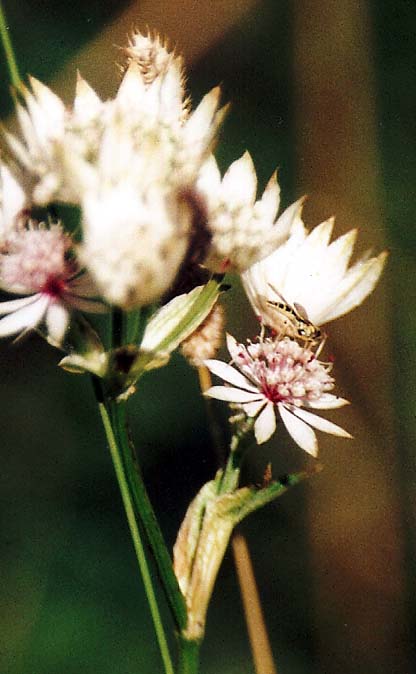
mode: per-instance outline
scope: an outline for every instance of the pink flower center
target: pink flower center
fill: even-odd
[[[67,284],[64,279],[55,277],[50,277],[47,281],[42,289],[42,292],[54,298],[62,296],[65,291],[67,287]]]
[[[0,275],[3,288],[12,292],[30,293],[35,292],[45,293],[53,297],[61,296],[67,287],[67,283],[76,271],[75,264],[67,259],[67,254],[72,245],[69,237],[63,231],[59,225],[52,225],[49,229],[42,227],[16,230],[6,242],[5,250],[0,257]]]
[[[288,339],[278,341],[270,339],[250,345],[246,347],[240,344],[238,354],[235,358],[235,364],[253,383],[266,398],[275,404],[282,402],[298,406],[302,405],[309,401],[318,400],[324,392],[331,390],[334,385],[334,380],[329,374],[329,366],[318,361],[311,350],[300,346],[296,341]]]

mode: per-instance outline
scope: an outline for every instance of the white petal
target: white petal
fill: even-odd
[[[47,297],[39,296],[34,302],[12,313],[0,320],[0,337],[12,335],[17,333],[27,328],[34,328],[42,319],[47,308],[49,300]]]
[[[216,112],[218,107],[220,96],[220,88],[216,87],[203,97],[203,99],[187,121],[183,131],[188,145],[194,145],[198,147],[200,143],[205,144],[211,137],[217,125],[215,121],[216,119]]]
[[[257,443],[261,444],[267,441],[273,434],[276,428],[276,423],[275,412],[273,403],[269,402],[259,416],[255,422],[254,426],[254,430]]]
[[[24,191],[6,166],[2,165],[0,170],[2,199],[2,222],[0,223],[3,229],[2,234],[6,233],[8,229],[14,225],[15,218],[23,208],[26,202],[26,197]]]
[[[257,184],[257,178],[252,159],[249,153],[245,152],[242,157],[231,164],[224,176],[222,183],[222,193],[224,200],[230,210],[240,206],[253,204],[256,196]]]
[[[133,61],[131,61],[124,75],[116,96],[115,101],[125,109],[137,110],[138,106],[145,107],[147,103],[146,88],[142,78],[140,70],[137,64]]]
[[[162,120],[167,123],[174,123],[180,120],[183,109],[183,85],[182,70],[179,62],[173,62],[164,74],[161,81],[160,98],[159,104],[160,108],[160,115]]]
[[[37,100],[37,101],[48,115],[50,121],[54,120],[59,123],[62,123],[65,112],[65,107],[61,99],[48,87],[34,77],[30,76],[29,79],[32,90]]]
[[[259,394],[258,389],[244,376],[233,367],[221,361],[212,359],[204,360],[204,363],[211,372],[234,386]]]
[[[281,214],[276,222],[276,226],[278,226],[282,236],[287,236],[290,232],[292,235],[292,230],[295,225],[297,229],[303,229],[306,233],[306,230],[303,224],[301,217],[303,206],[305,201],[305,197],[302,197],[291,205]]]
[[[319,409],[332,409],[339,408],[345,405],[350,404],[348,400],[336,396],[332,394],[322,394],[318,400],[314,401],[308,401],[307,406],[308,408]]]
[[[237,403],[256,402],[264,397],[260,394],[256,394],[230,387],[222,386],[213,386],[203,393],[205,395],[220,400]]]
[[[49,335],[54,343],[61,344],[63,338],[69,323],[69,312],[64,305],[58,302],[52,302],[49,306],[46,313],[46,323]]]
[[[221,175],[216,161],[214,156],[210,154],[210,156],[200,169],[197,184],[198,189],[205,194],[208,200],[214,203],[218,201],[221,182]]]
[[[37,300],[41,296],[38,294],[32,295],[27,297],[21,298],[15,300],[5,301],[0,303],[0,315],[4,314],[8,314],[17,311],[25,306],[31,304]]]
[[[24,145],[14,136],[10,133],[4,130],[3,135],[11,151],[17,161],[25,168],[30,170],[32,166],[30,155]],[[18,106],[15,111],[18,112]]]
[[[292,414],[283,404],[278,404],[279,412],[283,422],[288,432],[299,447],[313,456],[316,457],[318,453],[318,445],[315,433],[309,426],[297,417]]]
[[[344,281],[344,288],[339,288],[338,301],[334,303],[332,307],[326,310],[324,323],[339,317],[352,310],[361,304],[372,291],[377,283],[383,269],[388,256],[388,252],[382,252],[378,257],[369,259],[364,262],[359,262],[350,269]]]
[[[260,200],[254,205],[254,211],[257,216],[263,219],[273,222],[278,212],[280,200],[280,187],[277,181],[277,173],[275,172],[270,179],[266,187]]]
[[[315,428],[324,432],[339,436],[339,437],[352,438],[351,434],[346,431],[337,425],[325,419],[300,408],[292,407],[292,413],[307,423]]]
[[[98,114],[101,108],[102,103],[99,97],[94,90],[82,77],[78,72],[74,105],[74,112],[78,120],[85,123],[94,118],[94,116]]]
[[[261,399],[263,400],[253,401],[255,402],[244,403],[243,407],[245,412],[247,416],[251,417],[255,417],[259,412],[261,410],[263,406],[267,404],[267,400],[265,399]]]
[[[234,337],[231,334],[227,333],[226,336],[226,341],[228,350],[232,359],[235,360],[238,355],[239,351],[239,347],[238,343]]]

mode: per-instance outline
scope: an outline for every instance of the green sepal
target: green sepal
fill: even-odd
[[[174,298],[153,315],[146,327],[141,344],[142,351],[150,354],[161,353],[172,353],[179,345],[185,339],[197,329],[211,311],[222,289],[220,283],[213,279],[203,286],[198,286],[188,293],[185,293]]]
[[[203,519],[207,505],[210,502],[215,498],[217,491],[217,482],[214,480],[205,484],[200,490],[189,506],[184,519],[181,525],[173,550],[175,562],[175,573],[182,593],[186,596],[191,576],[193,563],[201,531]]]
[[[61,348],[69,353],[59,362],[59,366],[72,373],[81,374],[88,372],[93,374],[101,378],[105,377],[108,367],[108,357],[101,340],[96,332],[82,314],[77,314],[71,322],[63,344]]]
[[[218,489],[222,482],[222,471],[217,474],[216,479],[204,485],[189,507],[180,529],[174,549],[174,567],[181,589],[185,596],[188,612],[188,622],[182,636],[189,640],[199,640],[203,637],[206,613],[217,575],[234,527],[249,514],[280,496],[293,486],[313,474],[317,470],[308,472],[304,471],[288,475],[277,481],[268,480],[266,485],[245,487],[226,493],[219,493]]]
[[[190,292],[177,296],[153,314],[146,326],[140,346],[129,344],[114,350],[109,354],[106,390],[108,395],[114,399],[124,398],[134,392],[134,387],[137,381],[146,371],[164,366],[169,361],[171,353],[178,347],[180,343],[196,330],[212,309],[222,289],[219,281],[211,280],[206,284],[195,288]]]

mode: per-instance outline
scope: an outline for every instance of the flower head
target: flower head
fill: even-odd
[[[293,204],[276,220],[280,199],[280,190],[275,173],[271,178],[261,198],[256,201],[257,179],[253,163],[247,151],[241,158],[232,163],[222,179],[215,159],[212,155],[201,169],[197,183],[197,189],[205,199],[207,214],[207,225],[212,237],[211,245],[204,264],[212,271],[220,273],[227,271],[241,273],[284,242],[288,236],[293,219],[300,207],[299,203]]]
[[[88,194],[84,201],[84,239],[80,251],[80,257],[89,269],[103,296],[110,303],[129,309],[157,302],[172,284],[188,248],[192,214],[186,204],[176,195],[167,193],[155,186],[142,195],[127,179],[123,184],[119,184],[102,192]]]
[[[169,51],[158,37],[135,33],[126,52],[128,62],[115,98],[103,102],[82,77],[78,78],[74,105],[68,109],[54,93],[35,79],[30,80],[30,89],[23,90],[24,105],[17,106],[22,139],[6,134],[13,160],[27,184],[31,203],[46,205],[53,200],[81,206],[83,237],[80,255],[106,300],[127,310],[160,300],[174,281],[191,245],[193,221],[192,207],[182,195],[193,193],[199,169],[209,154],[213,140],[225,112],[219,109],[220,89],[216,88],[207,94],[193,112],[185,95],[182,59]]]
[[[354,229],[330,243],[334,223],[333,219],[322,223],[310,232],[307,231],[299,215],[293,224],[289,238],[268,256],[255,264],[242,275],[242,281],[248,297],[255,311],[264,324],[279,330],[283,328],[286,334],[292,334],[285,316],[276,309],[276,304],[279,298],[290,307],[299,307],[299,312],[317,327],[347,313],[362,303],[374,288],[379,278],[386,260],[387,253],[383,252],[376,257],[371,257],[367,254],[349,267],[357,232]]]
[[[5,315],[0,321],[0,336],[8,336],[36,327],[45,319],[50,340],[59,345],[62,340],[69,323],[70,309],[86,311],[102,312],[104,306],[91,299],[96,293],[93,285],[86,275],[80,275],[76,262],[70,255],[72,241],[59,224],[52,225],[48,228],[41,225],[30,224],[26,227],[18,227],[8,235],[0,257],[0,286],[4,291],[27,296],[21,298],[0,303],[0,314]]]
[[[92,188],[103,188],[103,177],[117,183],[128,173],[138,185],[149,184],[156,174],[158,179],[179,189],[195,179],[197,172],[209,153],[211,144],[224,114],[218,107],[220,93],[218,87],[206,95],[192,114],[185,93],[181,59],[167,51],[158,37],[143,36],[138,33],[133,36],[127,50],[128,64],[115,98],[104,102],[83,79],[79,76],[73,106],[67,109],[61,99],[46,86],[34,78],[29,79],[31,87],[23,90],[24,105],[17,105],[17,111],[22,140],[8,133],[6,137],[12,154],[20,170],[32,179],[32,198],[35,203],[44,204],[54,200],[81,204],[84,193]],[[110,154],[116,144],[118,147],[117,160]],[[137,159],[131,163],[132,155]],[[103,176],[103,163],[106,167]]]
[[[309,409],[333,409],[345,405],[349,402],[330,393],[334,386],[334,379],[329,375],[330,366],[320,362],[310,349],[301,347],[297,342],[288,338],[281,340],[268,339],[246,346],[237,343],[233,336],[227,335],[227,343],[234,367],[217,360],[206,360],[207,367],[226,382],[226,386],[214,386],[207,390],[206,395],[233,403],[249,417],[257,417],[254,426],[256,440],[260,444],[268,440],[276,429],[276,412],[278,412],[287,430],[297,444],[308,453],[316,457],[318,450],[317,440],[313,428],[342,437],[351,437],[347,432],[338,426],[310,412]]]

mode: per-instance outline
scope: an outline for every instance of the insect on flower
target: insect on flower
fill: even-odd
[[[275,308],[278,312],[281,318],[280,323],[288,327],[293,334],[291,335],[310,345],[320,345],[324,341],[325,337],[320,328],[313,324],[308,318],[306,310],[302,305],[295,303],[292,305],[286,301],[280,293],[269,282],[269,286],[278,297],[276,301],[267,299],[267,304]]]

